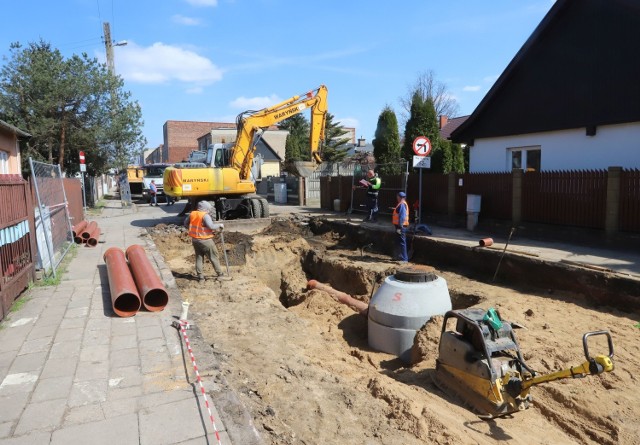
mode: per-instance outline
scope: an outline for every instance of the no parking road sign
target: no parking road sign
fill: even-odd
[[[425,136],[419,136],[414,139],[413,144],[413,149],[414,153],[418,156],[428,156],[431,151],[431,144],[429,139]]]

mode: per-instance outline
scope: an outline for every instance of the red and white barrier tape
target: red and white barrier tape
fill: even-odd
[[[205,390],[198,369],[195,359],[185,327],[188,323],[181,319],[179,323],[181,332],[185,341],[196,376],[197,381],[198,381],[205,404],[208,411],[210,420],[217,440],[218,445],[221,445],[221,441],[219,433],[217,428],[215,422]]]

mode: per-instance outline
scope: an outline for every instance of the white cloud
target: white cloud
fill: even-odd
[[[211,60],[198,54],[194,51],[185,49],[178,46],[167,45],[161,42],[157,42],[148,47],[142,47],[130,41],[127,46],[118,49],[116,57],[116,70],[125,80],[139,83],[154,84],[176,81],[197,84],[198,86],[207,85],[222,79],[222,70],[215,65]]]
[[[189,88],[184,91],[188,94],[199,94],[203,93],[204,89],[201,87],[192,87],[194,88]]]
[[[184,0],[188,3],[193,6],[204,7],[213,7],[217,6],[218,1],[216,0]]]
[[[463,91],[475,92],[480,90],[480,86],[478,85],[475,85],[471,86],[465,86],[463,87]]]
[[[484,81],[487,82],[494,82],[498,79],[499,75],[491,75],[483,78]]]
[[[354,128],[357,130],[360,124],[358,118],[346,117],[344,118],[335,118],[334,121],[335,122],[339,123],[341,126]]]
[[[175,15],[171,17],[173,22],[181,25],[192,26],[197,26],[201,24],[201,20],[197,18],[194,18],[185,16],[178,14]]]
[[[238,109],[247,110],[245,109],[259,110],[281,102],[284,100],[273,94],[266,97],[259,97],[247,98],[243,96],[239,97],[232,101],[229,105],[234,108]]]

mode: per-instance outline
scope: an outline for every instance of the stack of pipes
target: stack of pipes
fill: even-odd
[[[143,305],[149,312],[162,311],[168,303],[168,293],[147,257],[144,248],[139,245],[133,245],[126,249],[126,256],[122,249],[111,247],[104,253],[104,259],[106,263],[113,310],[119,317],[129,317],[135,315]]]
[[[93,247],[97,246],[99,238],[101,233],[100,229],[95,221],[88,222],[86,221],[82,221],[73,227],[73,236],[75,244],[83,244],[87,247]]]

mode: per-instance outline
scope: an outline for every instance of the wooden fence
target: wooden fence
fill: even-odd
[[[490,218],[495,219],[510,219],[512,215],[512,199],[513,181],[511,173],[488,173],[484,174],[470,173],[456,175],[455,180],[456,184],[455,199],[455,215],[466,215],[466,202],[468,194],[481,195],[481,211],[483,215],[491,215]]]
[[[600,229],[604,228],[605,223],[607,188],[607,171],[553,171],[551,172],[529,172],[523,175],[522,184],[522,217],[523,221]]]
[[[617,232],[629,232],[640,233],[640,170],[623,170],[617,167],[612,167],[607,170],[593,171],[515,172],[511,173],[453,174],[448,175],[424,173],[422,183],[423,215],[446,215],[450,218],[460,218],[466,216],[466,200],[468,194],[481,195],[480,219],[507,220],[513,224],[532,223],[559,225],[604,230],[609,234]],[[333,210],[333,199],[340,199],[340,211],[347,211],[351,205],[351,177],[321,178],[321,207]],[[419,197],[419,174],[411,174],[408,179],[407,194],[410,205]],[[380,206],[381,212],[395,203],[395,197],[380,192]],[[383,188],[394,189],[400,177],[386,177],[382,176]],[[354,203],[360,203],[359,193],[364,195],[364,190],[354,192]]]
[[[636,232],[640,231],[640,170],[636,169],[632,170],[622,170],[620,180],[620,197],[619,220],[619,230],[629,232]]]
[[[34,266],[36,250],[34,219],[34,210],[29,183],[24,180],[18,175],[0,175],[0,228],[0,319],[4,318],[8,312],[13,302],[34,278]]]

